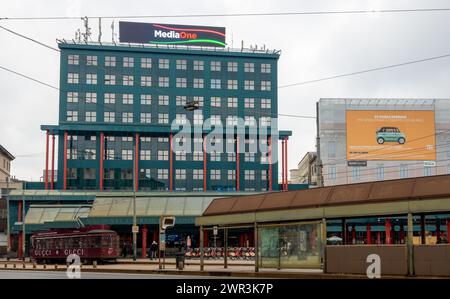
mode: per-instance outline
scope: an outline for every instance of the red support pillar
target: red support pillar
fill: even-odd
[[[135,170],[135,174],[134,172],[135,179],[135,183],[134,190],[137,192],[139,189],[139,149],[139,133],[136,133],[135,138],[135,162],[134,160],[135,166],[134,165]]]
[[[100,191],[103,191],[104,175],[104,165],[103,167],[104,159],[104,132],[100,133],[100,144],[99,163],[99,168],[100,172],[99,179],[99,187]]]
[[[285,188],[285,183],[284,181],[285,177],[284,172],[285,174],[285,152],[284,147],[285,149],[285,143],[284,138],[281,143],[282,143],[282,185],[282,191],[285,191],[284,186]]]
[[[379,230],[377,233],[377,244],[381,244],[381,233]]]
[[[370,245],[372,244],[371,231],[371,226],[372,225],[368,224],[366,226],[366,234],[367,244]]]
[[[171,133],[169,137],[169,189],[171,193],[173,190],[173,134]]]
[[[44,186],[45,190],[48,190],[48,181],[49,157],[49,130],[47,130],[46,133],[46,152],[45,161]]]
[[[289,139],[285,138],[285,191],[288,191],[288,140]]]
[[[268,161],[269,165],[268,174],[268,191],[272,191],[273,187],[272,176],[273,169],[272,171],[272,140],[271,136],[268,136]]]
[[[356,244],[356,229],[355,225],[352,225],[352,233],[351,231],[352,244]]]
[[[158,243],[159,243],[158,236],[158,232],[156,229],[153,233],[153,240],[151,241],[154,241]]]
[[[239,138],[237,135],[236,140],[236,191],[240,191],[240,161],[239,142]]]
[[[54,178],[55,162],[55,135],[52,135],[52,153],[51,170],[51,188],[53,191],[54,187],[55,177]]]
[[[208,232],[209,231],[205,230],[204,230],[203,234],[204,232],[203,246],[205,247],[209,247]]]
[[[207,190],[207,161],[206,144],[206,137],[204,134],[203,139],[203,191],[206,192]]]
[[[64,143],[63,150],[63,190],[66,190],[67,188],[67,140],[68,134],[66,130],[64,133],[64,137],[63,145]]]
[[[392,244],[392,238],[391,234],[392,230],[391,227],[391,223],[390,219],[386,219],[385,224],[385,244]]]
[[[143,225],[142,232],[142,258],[146,258],[147,254],[147,231],[148,233],[147,226],[145,225]]]

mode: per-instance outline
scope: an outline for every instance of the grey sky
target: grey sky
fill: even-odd
[[[243,39],[246,46],[252,44],[282,50],[279,66],[279,86],[318,78],[450,53],[450,12],[343,15],[329,15],[208,18],[138,19],[134,21],[223,26],[227,28],[227,44],[237,47]],[[99,1],[51,0],[24,0],[20,1],[2,1],[1,17],[28,16],[141,15],[266,12],[352,10],[393,9],[450,7],[450,3],[444,0],[372,1],[355,0],[343,1],[256,0],[202,1],[105,0]],[[289,114],[315,115],[315,102],[322,97],[403,97],[450,98],[450,58],[438,60],[345,78],[287,88],[279,90],[279,112]],[[44,164],[45,134],[40,131],[40,124],[58,124],[58,92],[14,75],[0,70],[0,92],[1,112],[0,143],[17,157],[12,166],[12,172],[16,177],[27,180],[37,180],[41,177]],[[0,30],[0,42],[1,46],[0,65],[16,70],[59,87],[59,54]],[[82,20],[58,21],[12,21],[0,21],[1,25],[54,46],[57,38],[73,38],[76,29],[82,27]],[[280,117],[279,128],[294,131],[289,144],[289,168],[295,167],[305,152],[315,149],[315,123],[313,119],[303,119]],[[103,40],[110,41],[110,20],[103,20]],[[92,18],[91,24],[96,39],[98,21]]]

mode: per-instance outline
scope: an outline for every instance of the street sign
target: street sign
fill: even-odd
[[[424,161],[424,167],[434,167],[436,166],[436,162],[434,161]]]
[[[351,167],[366,167],[367,165],[367,161],[361,161],[351,160],[353,161],[348,161],[348,166]]]
[[[216,226],[213,227],[213,232],[214,236],[217,236],[218,234],[218,227]]]
[[[160,225],[161,225],[161,229],[164,230],[175,225],[175,217],[171,216],[165,216],[167,217],[162,217]]]
[[[160,232],[159,243],[159,249],[162,251],[166,250],[165,249],[165,241],[166,237],[164,232]]]
[[[135,225],[137,226],[132,226],[132,233],[139,233],[139,226]]]

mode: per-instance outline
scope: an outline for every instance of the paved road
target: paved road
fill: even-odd
[[[81,279],[196,279],[198,280],[201,276],[201,279],[214,279],[214,277],[202,276],[175,275],[155,274],[131,274],[113,273],[109,273],[81,272]],[[0,270],[0,279],[67,279],[66,273],[61,271],[36,271],[14,270]]]

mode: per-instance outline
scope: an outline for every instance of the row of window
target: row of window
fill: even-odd
[[[362,179],[362,171],[361,167],[352,167],[351,170],[352,181],[358,181]],[[333,165],[328,167],[328,171],[327,178],[329,180],[336,180],[337,177],[336,166]],[[408,170],[408,165],[399,165],[399,177],[402,179],[409,177]],[[376,169],[376,180],[385,180],[385,168],[382,166],[378,166]],[[432,175],[432,171],[434,167],[428,166],[423,167],[423,176],[428,176]],[[449,172],[450,174],[450,167]]]
[[[127,124],[131,123],[135,123],[133,112],[125,112],[119,113],[107,111],[103,115],[103,122],[108,123],[115,123],[119,122]],[[79,122],[79,114],[77,110],[66,110],[66,121],[71,122]],[[84,122],[97,122],[97,111],[85,111],[84,116]],[[139,123],[144,124],[152,124],[152,113],[144,112],[140,114]],[[235,126],[239,125],[239,117],[230,115],[225,118],[225,125],[230,126]],[[161,124],[169,124],[169,113],[158,113],[156,123]],[[209,120],[211,125],[216,126],[222,126],[223,124],[221,115],[211,115]],[[257,121],[255,116],[244,116],[244,126],[257,126]],[[186,114],[175,114],[175,124],[184,125],[188,122]],[[263,127],[267,127],[271,126],[271,117],[259,117],[259,126]],[[204,125],[203,114],[194,114],[193,119],[193,125]],[[117,113],[120,119],[116,119]]]
[[[104,104],[115,104],[117,96],[122,98],[122,104],[127,105],[133,104],[134,100],[134,94],[126,94],[104,93]],[[217,97],[211,97],[210,99],[211,107],[222,107],[222,100],[226,100],[226,104],[228,108],[238,108],[238,97],[232,97],[225,98]],[[68,103],[78,103],[80,99],[79,92],[67,92],[67,96],[66,99]],[[93,104],[97,103],[97,93],[93,92],[85,92],[85,102],[89,104]],[[152,105],[152,95],[148,94],[140,94],[140,101],[141,105]],[[158,105],[163,106],[169,106],[169,95],[158,95]],[[265,98],[260,99],[260,107],[264,109],[271,109],[271,99]],[[255,98],[244,98],[244,108],[255,108]],[[187,96],[176,96],[176,106],[185,106],[187,102]],[[200,107],[202,107],[204,102],[204,97],[200,96],[195,96],[191,99],[198,102]]]
[[[222,64],[226,64],[226,70],[229,72],[238,72],[238,62],[232,62],[210,61],[210,71],[222,71]],[[118,63],[117,57],[113,56],[104,56],[104,66],[109,67],[116,67]],[[129,68],[133,68],[135,65],[135,61],[134,57],[122,57],[121,60],[122,67]],[[98,56],[94,55],[86,55],[85,65],[89,66],[98,66]],[[140,60],[140,67],[145,69],[152,68],[153,64],[152,58],[142,57]],[[188,70],[188,60],[184,59],[176,59],[176,70]],[[76,54],[70,54],[67,58],[68,65],[80,65],[80,56]],[[203,71],[205,68],[205,62],[201,60],[194,60],[192,63],[192,70]],[[169,69],[170,65],[169,59],[162,58],[157,59],[158,69]],[[259,69],[261,73],[271,73],[271,64],[265,63],[258,63]],[[244,72],[254,73],[256,64],[252,62],[244,62]]]
[[[263,80],[259,81],[260,85],[256,86],[254,80],[244,80],[244,90],[254,91],[258,86],[261,91],[271,91],[271,81]],[[67,73],[67,83],[72,84],[80,84],[80,75],[77,73]],[[134,86],[134,75],[123,75],[121,78],[121,85],[126,86]],[[140,76],[140,87],[152,87],[153,85],[151,76]],[[85,84],[92,85],[98,84],[98,75],[89,73],[85,77]],[[104,85],[114,85],[118,84],[116,76],[117,75],[107,74],[104,77]],[[205,79],[201,78],[193,78],[192,87],[196,89],[201,89],[205,88]],[[210,89],[221,89],[225,87],[221,79],[210,79]],[[231,90],[238,90],[238,80],[231,79],[226,81],[226,89]],[[175,84],[176,88],[188,88],[187,78],[178,78],[177,76]],[[169,87],[169,77],[161,76],[158,79],[158,87]]]

